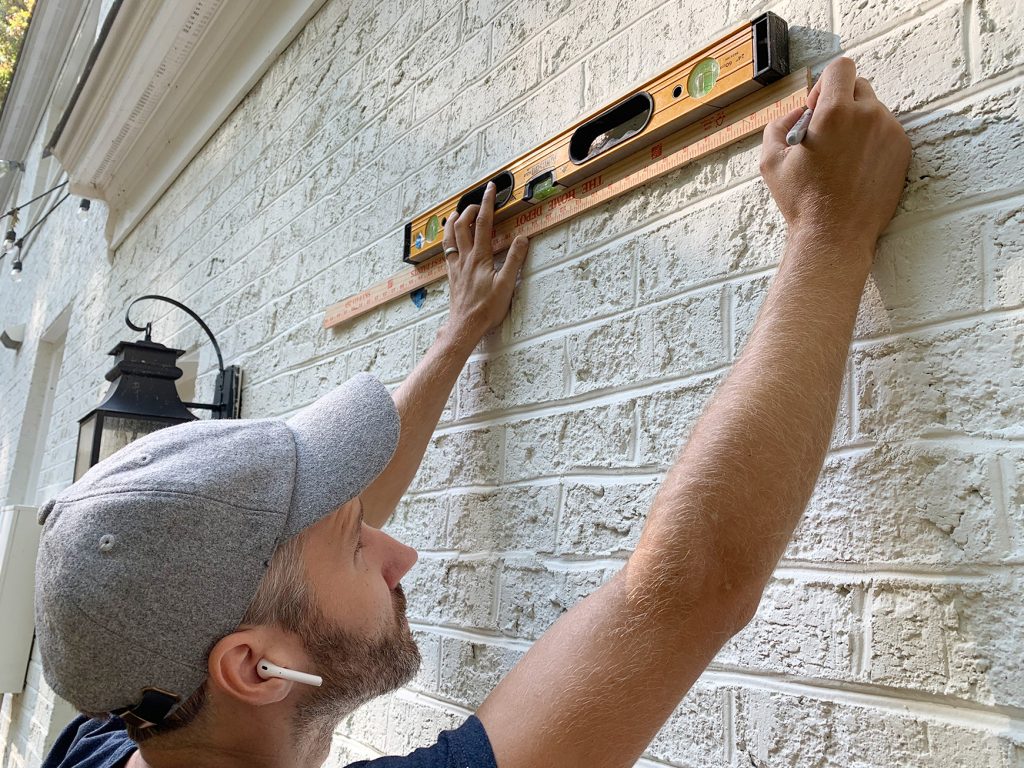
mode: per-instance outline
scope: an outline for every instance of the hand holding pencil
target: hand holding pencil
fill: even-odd
[[[834,241],[862,242],[873,253],[875,242],[894,214],[910,159],[910,144],[901,125],[878,99],[867,79],[857,77],[854,61],[840,57],[828,65],[808,95],[807,109],[798,109],[765,127],[761,161],[761,172],[791,229],[801,230]]]

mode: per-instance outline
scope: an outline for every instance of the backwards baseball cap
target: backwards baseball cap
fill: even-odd
[[[204,420],[162,429],[136,441],[100,463],[39,510],[42,531],[36,571],[35,615],[45,679],[58,694],[84,712],[113,712],[140,726],[157,723],[201,686],[207,677],[207,656],[214,643],[237,628],[278,546],[361,493],[388,464],[397,445],[400,425],[396,408],[388,391],[375,377],[362,373],[287,420]]]

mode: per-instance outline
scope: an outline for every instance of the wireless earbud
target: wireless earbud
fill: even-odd
[[[257,672],[260,677],[264,679],[277,678],[288,680],[294,682],[318,687],[322,685],[322,677],[315,675],[296,671],[278,666],[265,659],[261,659],[257,666]]]

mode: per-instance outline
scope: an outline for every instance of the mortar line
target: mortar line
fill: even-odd
[[[831,578],[839,581],[869,584],[876,580],[911,581],[922,584],[946,584],[967,585],[985,581],[993,577],[1005,576],[1020,568],[1024,563],[1003,562],[996,564],[958,564],[950,566],[908,565],[881,562],[843,563],[818,562],[783,558],[773,574],[775,580],[789,579],[800,581]]]
[[[724,667],[713,662],[701,678],[719,685],[728,685],[797,697],[802,696],[843,705],[887,711],[902,717],[922,718],[989,731],[1002,735],[1015,731],[1024,733],[1024,710],[1011,707],[995,708],[965,699],[913,690],[835,680],[820,680],[752,670],[741,670]]]
[[[977,312],[967,315],[961,315],[936,321],[910,325],[897,331],[883,334],[862,336],[853,340],[852,349],[856,351],[863,351],[871,347],[899,341],[923,332],[938,334],[946,331],[965,330],[980,321],[993,323],[1005,320],[1014,320],[1024,318],[1024,308],[1016,308]]]

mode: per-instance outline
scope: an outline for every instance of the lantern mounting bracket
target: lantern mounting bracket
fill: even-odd
[[[162,295],[148,294],[134,299],[127,307],[125,315],[125,323],[132,330],[145,333],[145,341],[151,341],[152,322],[148,322],[143,326],[136,325],[130,318],[131,309],[139,302],[145,300],[163,301],[185,312],[198,324],[208,337],[216,353],[219,371],[215,388],[215,403],[183,403],[188,408],[211,410],[213,418],[239,418],[241,402],[241,372],[238,366],[225,366],[219,345],[214,335],[206,323],[191,309],[177,300]]]

